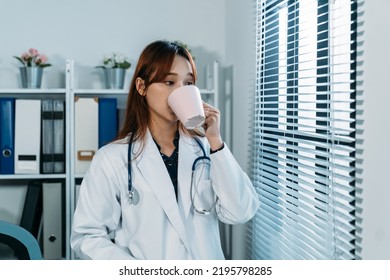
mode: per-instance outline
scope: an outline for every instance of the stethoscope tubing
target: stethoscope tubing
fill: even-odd
[[[195,159],[192,165],[191,176],[191,189],[190,194],[192,206],[197,213],[204,215],[209,215],[212,210],[216,205],[216,200],[210,209],[199,208],[195,207],[194,202],[193,190],[194,182],[194,175],[196,167],[199,162],[203,160],[210,162],[212,160],[207,155],[205,150],[201,142],[197,137],[192,138],[197,142],[198,146],[201,148],[203,155]],[[128,196],[130,204],[137,204],[139,200],[139,196],[137,192],[132,185],[132,162],[131,164],[132,156],[131,157],[132,149],[132,145],[134,138],[135,133],[131,133],[131,134],[128,146]]]

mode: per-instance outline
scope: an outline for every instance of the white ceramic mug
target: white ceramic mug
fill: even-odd
[[[201,126],[205,120],[205,114],[203,108],[202,101],[199,89],[193,85],[186,85],[188,86],[183,86],[176,89],[168,96],[168,104],[179,119],[187,129],[194,129]]]

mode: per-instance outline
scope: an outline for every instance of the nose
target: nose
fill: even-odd
[[[173,90],[174,90],[181,87],[185,85],[184,82],[177,82],[175,85]]]

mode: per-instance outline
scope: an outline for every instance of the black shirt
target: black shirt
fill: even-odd
[[[177,201],[178,193],[177,185],[178,181],[177,179],[178,175],[178,161],[179,143],[179,139],[180,135],[177,131],[174,139],[173,142],[175,148],[171,156],[169,157],[161,152],[161,148],[155,140],[153,139],[160,152],[160,154],[163,160],[171,179],[172,183],[173,184],[176,196]],[[214,151],[210,150],[210,154],[212,154],[221,150],[225,147],[223,143],[222,147]]]
[[[178,167],[178,162],[179,142],[179,133],[177,132],[173,141],[175,148],[173,152],[169,157],[161,152],[161,148],[155,140],[154,141],[160,152],[160,154],[163,160],[168,172],[175,190],[176,198],[177,201],[178,193],[177,187]]]

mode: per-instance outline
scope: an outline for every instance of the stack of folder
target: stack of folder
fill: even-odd
[[[75,159],[75,173],[82,174],[86,172],[94,155],[99,148],[114,140],[117,134],[118,121],[117,108],[117,98],[75,98],[75,148],[76,152]]]
[[[43,100],[4,98],[0,98],[0,147],[1,151],[0,160],[0,174],[29,174],[52,173],[65,173],[65,123],[64,100]]]

